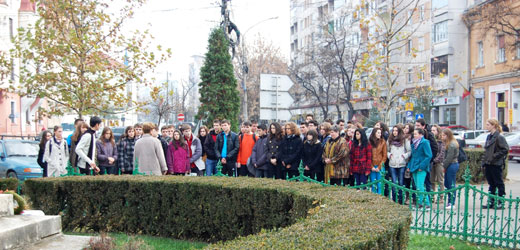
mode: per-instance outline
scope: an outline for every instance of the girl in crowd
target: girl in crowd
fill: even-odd
[[[133,126],[127,126],[124,133],[120,139],[117,146],[118,158],[118,168],[121,172],[121,174],[133,174],[134,166],[133,158],[134,154],[134,148],[136,140],[136,134]]]
[[[280,155],[281,161],[283,168],[282,174],[282,178],[291,178],[298,175],[298,169],[301,159],[301,153],[303,146],[303,141],[301,140],[300,133],[298,126],[294,122],[290,122],[285,124],[284,128],[285,132],[285,135],[280,145]]]
[[[451,130],[447,128],[447,129],[442,130],[442,136],[443,147],[439,147],[439,151],[445,151],[445,157],[443,163],[442,163],[445,174],[444,179],[444,184],[447,189],[451,189],[456,187],[456,175],[459,168],[458,158],[459,150],[459,145],[456,139],[455,139]],[[451,209],[455,208],[456,191],[448,193],[448,198],[446,206],[446,209]]]
[[[197,138],[200,140],[202,147],[202,158],[204,163],[206,163],[206,159],[207,157],[206,152],[204,146],[204,144],[206,140],[209,130],[206,126],[201,126],[199,129]]]
[[[346,185],[348,182],[347,178],[349,177],[348,169],[350,164],[349,149],[345,139],[340,136],[340,129],[338,125],[333,125],[330,131],[331,138],[327,142],[324,148],[322,157],[325,164],[324,174],[325,178],[325,183],[329,183],[329,179],[331,185]]]
[[[431,131],[435,138],[437,142],[439,150],[436,156],[433,161],[433,167],[431,168],[430,179],[432,191],[437,191],[436,187],[436,183],[439,183],[440,191],[444,191],[444,169],[443,164],[445,157],[445,152],[444,148],[445,148],[444,140],[441,139],[442,135],[441,134],[442,130],[440,126],[436,124],[431,127]],[[441,194],[438,202],[442,203],[444,199],[442,194]],[[432,198],[432,202],[435,202],[435,198]]]
[[[180,130],[175,130],[173,134],[173,141],[169,144],[167,154],[167,158],[168,174],[176,175],[180,175],[189,174],[191,170],[190,163],[190,158],[187,144]]]
[[[67,173],[66,169],[69,155],[68,146],[65,139],[62,136],[63,130],[61,126],[54,126],[54,136],[46,142],[45,149],[44,157],[43,158],[46,163],[47,161],[47,177],[58,177]]]
[[[405,168],[411,154],[411,149],[409,140],[405,138],[403,130],[401,125],[393,126],[392,132],[389,137],[388,143],[388,155],[389,161],[390,171],[392,178],[393,183],[403,186],[404,184],[404,178]],[[392,188],[393,197],[392,195],[393,201],[397,201],[396,193],[395,188]],[[398,203],[402,204],[403,202],[402,192],[400,189],[399,195],[399,199]]]
[[[414,124],[410,123],[408,123],[404,125],[403,130],[405,140],[408,140],[411,146],[411,142],[413,138]],[[413,185],[412,184],[412,176],[408,168],[405,169],[404,180],[404,186],[409,189],[412,189]],[[405,204],[407,204],[409,198],[409,194],[407,191],[406,195],[406,199]]]
[[[387,125],[381,121],[378,121],[374,126],[374,128],[380,128],[382,131],[382,135],[385,141],[387,141],[389,137],[389,129]]]
[[[44,159],[45,148],[47,141],[48,141],[52,138],[52,134],[50,131],[46,130],[44,131],[43,132],[40,141],[39,147],[39,151],[38,155],[37,162],[39,165],[43,170],[43,177],[47,177],[48,168],[47,163]]]
[[[101,137],[96,142],[96,149],[97,155],[98,165],[100,169],[100,175],[109,174],[118,174],[114,170],[116,165],[117,155],[117,148],[115,144],[114,137],[112,131],[109,127],[105,127],[102,131]]]
[[[489,119],[486,123],[486,129],[491,133],[487,136],[484,148],[485,150],[482,165],[485,169],[485,174],[487,181],[489,184],[489,193],[496,194],[498,188],[498,196],[503,197],[505,196],[505,187],[502,176],[502,172],[504,168],[506,157],[509,151],[509,147],[504,137],[500,133],[502,132],[502,128],[496,119]],[[482,207],[486,209],[491,208],[500,209],[504,208],[502,200],[495,201],[492,197],[489,197],[488,204]]]
[[[303,154],[302,158],[305,170],[304,175],[314,179],[318,179],[318,176],[324,173],[320,173],[321,169],[322,151],[322,147],[320,142],[318,139],[318,133],[314,130],[309,130],[307,133],[305,142],[303,148]]]
[[[324,147],[326,143],[330,138],[330,134],[331,124],[327,122],[323,122],[319,127],[320,136],[319,136],[322,146],[323,147]]]
[[[361,185],[367,183],[367,177],[370,173],[372,165],[372,148],[369,142],[363,129],[358,129],[355,130],[353,142],[352,147],[350,153],[350,174],[354,179],[356,185]]]
[[[384,169],[384,164],[387,158],[387,146],[386,141],[383,137],[383,130],[380,128],[374,128],[371,133],[369,141],[372,148],[372,163],[370,177],[370,182],[375,181],[381,179],[381,173]],[[380,183],[372,186],[372,192],[376,193],[381,194],[381,184]]]
[[[414,136],[412,140],[412,155],[407,167],[410,171],[412,175],[417,190],[421,192],[425,192],[425,179],[428,172],[430,168],[430,161],[432,157],[432,153],[429,141],[424,138],[426,131],[420,128],[416,128],[414,131]],[[417,208],[420,209],[426,208],[427,211],[430,207],[429,197],[422,194],[417,194]]]
[[[77,125],[73,134],[70,141],[71,142],[70,149],[69,157],[69,161],[74,170],[74,172],[80,172],[77,168],[78,159],[77,155],[75,151],[76,147],[80,140],[82,135],[87,131],[89,127],[86,122],[82,121],[80,121]]]
[[[267,145],[269,164],[271,164],[270,169],[272,169],[276,179],[282,179],[282,164],[280,156],[280,145],[283,138],[283,134],[281,125],[276,122],[272,122],[269,127],[269,135],[267,141]]]
[[[250,159],[251,164],[254,166],[255,172],[255,177],[260,178],[272,178],[272,171],[268,162],[269,160],[267,156],[268,155],[267,144],[268,137],[267,130],[267,126],[263,124],[258,125],[256,133],[258,134],[259,138],[254,145]]]

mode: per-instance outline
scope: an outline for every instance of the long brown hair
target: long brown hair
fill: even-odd
[[[456,148],[459,148],[459,146],[458,142],[454,137],[452,132],[451,129],[447,128],[442,130],[442,133],[446,135],[446,140],[443,140],[445,145],[445,149],[449,149],[448,148],[451,143],[454,143],[456,146]]]
[[[171,142],[176,150],[178,149],[176,141],[177,142],[179,142],[179,144],[181,147],[185,147],[187,145],[184,138],[183,134],[180,130],[176,129],[173,133],[172,137],[172,141]],[[176,140],[175,137],[175,133],[178,133],[179,135],[179,140]]]
[[[300,132],[299,127],[295,124],[297,123],[291,122],[287,122],[289,123],[286,123],[284,127],[287,126],[289,126],[291,130],[292,134],[299,137],[300,136]]]
[[[398,124],[399,125],[394,126],[390,132],[389,138],[388,141],[390,142],[395,141],[399,141],[399,143],[404,144],[405,137],[404,135],[403,126]],[[396,136],[394,136],[393,131],[393,129],[397,129],[398,135]]]
[[[435,124],[436,125],[432,125],[432,130],[435,126],[437,133],[437,135],[435,135],[435,139],[437,140],[441,140],[441,137],[442,129],[439,125]]]
[[[48,142],[47,137],[46,139],[47,134],[51,134],[52,136],[52,134],[49,130],[45,130],[42,134],[42,136],[40,140],[40,144],[39,145],[40,149],[44,148],[46,143]]]
[[[497,119],[488,119],[487,122],[493,126],[495,127],[496,131],[498,131],[500,133],[504,132],[502,130],[502,128],[499,123]]]
[[[111,146],[115,146],[114,135],[112,131],[109,127],[105,127],[102,131],[102,133],[100,139],[103,143],[109,142],[113,145]],[[110,138],[107,140],[105,137],[106,132],[107,133],[110,133]]]
[[[385,141],[383,135],[383,129],[381,128],[374,128],[371,133],[369,140],[372,147],[377,147],[380,143],[384,143]],[[377,139],[376,135],[377,131],[381,131],[381,138],[379,139]]]
[[[81,121],[76,125],[75,130],[73,136],[72,135],[71,140],[77,142],[79,139],[81,135],[81,128],[86,128],[88,129],[89,127],[86,122],[82,121]]]
[[[309,141],[307,139],[308,134],[309,135],[312,135],[313,139],[310,142],[311,145],[317,144],[316,143],[318,140],[318,134],[316,130],[309,130],[306,135],[305,138],[305,142]]]

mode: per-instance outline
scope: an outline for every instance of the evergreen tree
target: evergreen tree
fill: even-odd
[[[204,119],[211,123],[215,119],[227,119],[231,121],[231,129],[236,132],[238,128],[238,119],[240,108],[240,102],[239,93],[237,89],[237,82],[234,74],[232,62],[229,52],[228,42],[222,29],[216,28],[211,32],[208,43],[208,51],[205,55],[205,59],[204,64],[200,71],[201,82],[199,85],[200,101],[201,105],[198,112],[199,119]]]

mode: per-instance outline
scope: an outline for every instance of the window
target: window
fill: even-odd
[[[29,109],[27,109],[25,114],[26,118],[25,116],[26,122],[28,124],[30,124],[31,123],[30,118],[30,114]]]
[[[478,43],[478,67],[480,67],[484,66],[484,61],[483,56],[484,58],[484,53],[483,42],[481,41],[479,42]]]
[[[442,56],[436,57],[431,59],[431,76],[434,77],[440,76],[441,74],[444,75],[448,74],[448,55],[444,55],[446,56]]]
[[[418,40],[418,47],[419,51],[424,51],[425,47],[424,49],[424,37],[419,37]]]
[[[444,21],[434,24],[433,30],[433,34],[432,39],[433,37],[433,42],[436,43],[444,41],[446,41],[448,37],[448,20],[447,20],[445,21]]]
[[[444,7],[448,5],[448,0],[432,0],[432,9],[438,9]]]
[[[457,124],[456,121],[456,108],[446,108],[444,114],[444,123],[451,125],[453,125]]]
[[[409,68],[407,74],[407,81],[408,83],[412,83],[413,79],[412,73],[413,69]]]
[[[413,45],[412,46],[412,41],[410,38],[407,42],[407,53],[410,55],[412,53],[412,49]]]
[[[519,59],[520,59],[520,36],[517,35],[516,44],[515,43],[516,51],[516,58]]]
[[[424,20],[425,11],[424,9],[424,5],[420,5],[422,6],[419,6],[419,16],[421,21]]]
[[[408,16],[409,24],[413,24],[413,10],[408,10]]]
[[[501,63],[506,61],[505,52],[505,37],[504,35],[501,35],[497,36],[497,63]]]
[[[15,70],[14,59],[11,58],[10,62],[11,66],[10,71],[10,80],[13,81],[15,80]]]
[[[423,66],[420,70],[419,76],[419,80],[421,81],[425,81],[425,70]]]
[[[9,26],[10,38],[13,39],[14,37],[14,28],[13,24],[14,26],[13,19],[11,18],[9,18]]]
[[[11,123],[15,123],[15,102],[13,101],[11,101],[11,112],[9,116],[9,117],[11,121]]]

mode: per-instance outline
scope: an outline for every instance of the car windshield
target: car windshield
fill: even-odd
[[[37,156],[38,154],[39,148],[38,144],[33,142],[15,141],[6,141],[5,144],[6,151],[8,156]]]
[[[519,135],[520,135],[519,133],[511,132],[512,133],[508,133],[504,134],[504,137],[507,138],[513,138],[518,136]]]
[[[480,134],[477,138],[476,136],[475,140],[486,140],[486,139],[489,134],[490,133],[484,133],[482,134]]]

